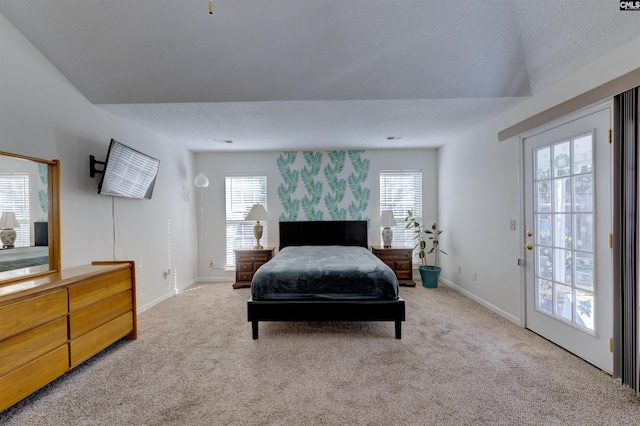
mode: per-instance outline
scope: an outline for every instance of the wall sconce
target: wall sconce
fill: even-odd
[[[263,227],[260,223],[260,220],[267,221],[269,217],[267,212],[264,207],[260,204],[254,204],[245,218],[245,220],[256,220],[257,222],[254,226],[254,236],[257,240],[256,245],[253,249],[263,249],[263,246],[260,245],[260,239],[263,233]]]
[[[391,227],[398,225],[393,214],[393,210],[384,210],[381,212],[380,225],[383,229],[382,232],[383,248],[391,248],[391,245],[393,237],[393,232]]]
[[[3,248],[7,249],[10,248],[14,248],[14,244],[16,237],[16,231],[12,228],[17,228],[20,226],[18,221],[14,212],[3,212],[0,218],[0,242],[2,240]]]

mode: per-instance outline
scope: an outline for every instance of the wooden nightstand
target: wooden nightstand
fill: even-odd
[[[236,270],[236,281],[233,285],[234,289],[245,287],[250,287],[253,275],[258,269],[261,266],[271,259],[274,255],[274,247],[262,249],[248,249],[234,250],[235,254]]]
[[[390,248],[372,247],[372,253],[378,257],[394,271],[400,285],[413,287],[417,285],[412,279],[413,270],[412,266],[413,248]]]

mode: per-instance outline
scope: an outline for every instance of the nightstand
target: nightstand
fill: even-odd
[[[235,254],[236,270],[236,281],[233,285],[234,289],[251,286],[251,282],[253,275],[258,269],[261,266],[271,259],[274,255],[274,247],[262,249],[244,249],[234,250]]]
[[[378,257],[394,271],[400,285],[413,287],[417,285],[412,279],[413,267],[412,269],[413,248],[390,248],[372,247],[372,253]]]

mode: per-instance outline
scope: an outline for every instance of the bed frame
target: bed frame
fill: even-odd
[[[395,300],[293,300],[259,301],[248,300],[248,321],[252,323],[252,331],[253,339],[258,339],[258,321],[395,321],[395,337],[401,340],[401,324],[405,319],[405,301],[399,297]],[[367,221],[308,221],[304,222],[280,222],[280,249],[288,246],[311,245],[340,245],[368,247],[367,237],[368,229]]]

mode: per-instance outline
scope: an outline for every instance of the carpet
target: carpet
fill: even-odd
[[[640,425],[640,401],[633,392],[603,372],[535,334],[517,326],[444,285],[436,289],[400,288],[408,307],[401,340],[394,339],[394,326],[392,322],[318,323],[260,323],[260,340],[251,339],[251,327],[245,318],[249,288],[233,290],[230,283],[199,284],[139,315],[139,340],[119,342],[16,405],[0,413],[0,424],[11,425],[404,425]]]

